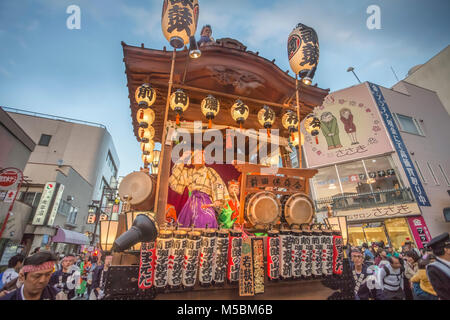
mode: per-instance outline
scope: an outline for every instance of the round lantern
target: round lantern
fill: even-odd
[[[209,121],[208,124],[208,128],[211,128],[212,122],[212,121],[219,111],[220,108],[220,104],[218,100],[213,96],[212,95],[208,95],[207,97],[202,100],[201,107],[202,112]]]
[[[150,125],[146,128],[140,127],[138,130],[138,135],[142,142],[146,143],[153,139],[155,134],[155,129],[151,126]]]
[[[257,117],[259,122],[263,127],[267,129],[267,133],[270,138],[270,129],[272,126],[275,120],[275,114],[273,110],[268,106],[264,105],[262,109],[258,112]]]
[[[292,111],[287,111],[282,117],[282,124],[286,130],[287,128],[290,133],[291,133],[291,140],[295,140],[294,139],[293,133],[297,131],[298,131],[298,118],[296,114]]]
[[[153,160],[153,153],[151,153],[148,155],[143,154],[142,156],[142,160],[144,163],[145,167],[147,167]]]
[[[164,0],[162,11],[162,17],[161,24],[163,33],[165,37],[169,42],[171,46],[178,49],[189,43],[190,37],[195,35],[199,14],[199,9],[198,0]]]
[[[308,85],[311,84],[312,79],[316,70],[319,58],[319,46],[317,34],[314,29],[300,23],[290,33],[287,44],[287,49],[290,66],[294,73],[299,75],[303,82]]]
[[[138,104],[140,108],[147,108],[153,105],[156,99],[156,90],[153,88],[148,84],[143,84],[136,89],[135,94],[135,99]]]
[[[138,124],[139,124],[139,127],[143,128],[147,128],[154,122],[155,118],[155,114],[153,110],[149,108],[145,109],[142,109],[142,108],[138,110],[136,115]]]
[[[241,100],[237,100],[233,105],[231,108],[231,114],[233,119],[239,124],[241,129],[242,129],[242,125],[248,117],[249,113],[249,109],[247,105],[244,104]]]
[[[321,127],[321,123],[319,119],[316,117],[312,115],[308,115],[305,119],[304,125],[307,132],[311,134],[314,138],[315,137],[316,144],[318,144],[318,139],[319,131]]]
[[[186,110],[188,108],[189,104],[189,98],[183,90],[179,89],[178,90],[172,93],[170,97],[170,106],[172,110],[176,112],[176,123],[177,125],[181,124],[179,122],[180,114]]]
[[[298,131],[292,133],[289,141],[293,147],[297,147],[299,144],[299,135]],[[300,143],[302,146],[304,143],[304,136],[301,132],[301,136]]]
[[[155,146],[155,144],[153,140],[148,141],[150,142],[144,143],[142,142],[140,145],[142,152],[146,155],[152,154]]]

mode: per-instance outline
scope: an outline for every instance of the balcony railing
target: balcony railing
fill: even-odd
[[[327,211],[327,207],[329,204],[334,211],[341,211],[376,207],[381,206],[396,204],[410,203],[415,201],[411,192],[410,188],[404,188],[400,189],[392,189],[373,192],[365,193],[357,193],[337,195],[329,198],[321,198],[314,201],[317,212]]]

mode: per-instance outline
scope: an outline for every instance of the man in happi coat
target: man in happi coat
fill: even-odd
[[[67,300],[67,296],[62,292],[48,284],[55,267],[56,257],[53,253],[45,251],[40,251],[26,258],[19,273],[20,280],[23,284],[17,289],[0,298],[0,300]]]
[[[170,188],[179,194],[183,194],[185,188],[187,187],[189,191],[189,197],[178,216],[178,224],[182,227],[187,227],[204,228],[208,226],[210,228],[218,228],[216,213],[212,207],[221,208],[225,202],[230,198],[225,184],[218,173],[213,169],[205,166],[203,152],[196,150],[193,155],[194,161],[194,168],[188,168],[184,166],[184,161],[191,157],[191,152],[187,151],[183,155],[175,164],[172,170],[172,174],[169,179],[169,184]]]

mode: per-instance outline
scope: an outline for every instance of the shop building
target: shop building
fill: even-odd
[[[305,131],[305,142],[303,148],[305,156],[305,165],[309,168],[315,168],[320,171],[312,180],[311,186],[317,212],[318,220],[325,219],[329,205],[333,210],[334,215],[347,217],[350,244],[357,245],[381,240],[399,249],[405,240],[414,240],[418,247],[422,247],[432,236],[450,230],[450,224],[446,223],[443,214],[443,208],[450,206],[450,198],[447,193],[448,186],[446,178],[450,172],[450,167],[448,162],[450,134],[446,127],[450,119],[436,93],[401,81],[390,90],[367,82],[362,84],[334,92],[325,98],[323,105],[315,109],[314,113],[321,121],[321,129],[316,139]],[[442,182],[439,186],[422,178],[423,168],[427,163],[440,173]],[[414,133],[408,125],[421,130]],[[409,124],[404,121],[411,118]]]
[[[5,108],[10,116],[20,125],[36,144],[36,148],[31,154],[29,160],[24,169],[24,173],[29,179],[27,184],[22,187],[18,197],[21,201],[32,207],[31,216],[25,228],[22,243],[26,248],[27,252],[37,247],[46,247],[58,252],[69,252],[78,251],[80,245],[89,245],[94,229],[94,224],[87,224],[88,206],[95,200],[100,200],[104,186],[109,186],[116,183],[119,161],[111,136],[104,125],[98,124],[9,108]]]
[[[9,115],[9,114],[0,107],[0,170],[8,168],[15,168],[23,172],[27,162],[31,154],[35,148],[35,143],[20,126]],[[21,252],[22,248],[19,246],[25,224],[29,220],[32,210],[31,206],[21,201],[16,198],[11,211],[13,214],[9,216],[0,240],[0,266],[7,265],[9,258],[17,253]],[[17,192],[10,186],[6,186],[2,183],[0,186],[0,229],[3,224],[13,200],[8,198],[8,193],[12,191]]]

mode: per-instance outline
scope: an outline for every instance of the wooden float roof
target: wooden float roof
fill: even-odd
[[[181,116],[181,120],[192,121],[198,120],[207,121],[201,112],[200,104],[203,98],[209,93],[213,93],[220,102],[220,111],[212,123],[230,126],[237,126],[231,116],[230,110],[235,101],[237,96],[249,106],[250,114],[243,127],[257,129],[261,128],[256,115],[264,103],[272,107],[276,114],[276,120],[273,127],[280,129],[280,135],[288,135],[281,123],[281,117],[284,112],[289,109],[295,110],[296,103],[295,96],[295,78],[288,75],[288,71],[284,72],[273,62],[266,59],[251,51],[247,51],[245,46],[237,40],[226,38],[217,40],[214,44],[200,47],[202,54],[199,59],[190,59],[187,48],[176,52],[173,83],[173,89],[182,88],[188,95],[190,99],[189,107]],[[138,125],[136,119],[136,113],[139,108],[134,97],[136,88],[144,83],[150,83],[157,91],[156,103],[152,106],[157,116],[152,126],[155,128],[155,142],[161,142],[172,54],[173,50],[159,50],[144,48],[143,43],[140,48],[122,43],[129,96],[132,122],[135,136],[138,140]],[[301,118],[310,113],[316,106],[321,105],[330,89],[321,89],[316,86],[307,86],[300,83],[300,90]],[[175,120],[176,113],[169,109],[168,120]]]

